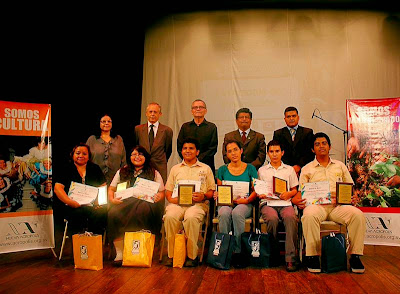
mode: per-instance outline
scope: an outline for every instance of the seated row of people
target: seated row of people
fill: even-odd
[[[123,242],[123,232],[150,229],[154,234],[159,234],[162,218],[164,223],[168,248],[168,257],[165,265],[172,265],[175,235],[183,225],[187,240],[187,257],[186,266],[196,266],[198,262],[198,241],[200,226],[209,207],[205,202],[213,197],[217,199],[215,178],[210,167],[196,159],[200,152],[197,140],[192,138],[185,138],[182,147],[182,162],[172,167],[165,188],[159,172],[150,165],[150,156],[143,147],[137,146],[132,150],[129,163],[117,172],[109,188],[110,209],[108,211],[108,235],[113,241],[117,252],[116,261],[122,260]],[[302,218],[306,243],[306,254],[309,258],[308,267],[311,273],[320,271],[318,252],[320,238],[319,234],[320,224],[323,220],[328,219],[347,225],[349,235],[351,259],[349,264],[354,272],[363,272],[364,268],[359,258],[363,251],[363,237],[365,233],[365,218],[361,211],[352,206],[312,205],[305,207],[305,203],[297,189],[299,183],[294,168],[285,164],[281,161],[284,151],[278,140],[269,142],[267,149],[271,162],[257,171],[253,165],[242,162],[242,150],[240,141],[230,140],[224,146],[226,155],[230,162],[218,169],[217,179],[218,186],[225,181],[239,181],[249,183],[249,197],[236,199],[233,206],[222,206],[218,208],[219,230],[225,234],[233,230],[235,238],[234,262],[239,265],[240,237],[245,228],[245,219],[251,215],[254,200],[260,198],[261,215],[267,223],[268,232],[276,236],[279,215],[284,221],[286,232],[286,264],[288,272],[297,270],[296,244],[298,220],[292,205],[274,207],[267,205],[271,195],[258,194],[254,191],[253,180],[258,179],[272,182],[273,176],[286,180],[288,184],[287,192],[281,194],[279,199],[289,201],[305,211]],[[73,181],[95,186],[107,185],[99,167],[89,161],[90,151],[88,145],[82,144],[73,149],[71,156],[73,162],[68,170],[64,171],[63,178],[55,184],[55,193],[63,203],[63,208],[70,221],[86,225],[88,229],[95,232],[106,227],[106,214],[104,207],[81,207],[67,196],[66,188]],[[304,167],[300,176],[300,184],[310,182],[329,181],[334,204],[335,187],[337,181],[353,182],[345,165],[329,157],[330,144],[329,137],[321,132],[314,135],[314,144],[312,150],[316,156],[315,160]],[[153,203],[132,198],[121,201],[115,194],[118,183],[127,182],[132,186],[138,176],[160,183],[159,191],[156,195]],[[192,195],[193,206],[180,206],[174,189],[181,180],[192,180],[201,182],[199,190]],[[163,216],[164,195],[168,202]]]

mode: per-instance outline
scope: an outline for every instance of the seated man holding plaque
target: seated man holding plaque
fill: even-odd
[[[350,205],[340,205],[340,203],[351,204],[351,189],[349,196],[347,186],[354,183],[346,166],[341,162],[330,158],[329,153],[331,146],[330,138],[325,133],[315,133],[313,141],[313,146],[312,151],[316,155],[315,160],[304,166],[299,179],[301,190],[291,201],[300,208],[304,209],[302,219],[303,230],[306,244],[306,255],[308,259],[308,271],[315,273],[321,272],[319,255],[320,243],[320,226],[322,221],[327,220],[333,221],[341,224],[346,225],[350,244],[347,252],[351,254],[350,261],[350,265],[352,272],[359,273],[363,273],[365,269],[360,259],[360,255],[363,255],[364,243],[364,238],[366,230],[366,223],[364,215],[362,211]],[[340,191],[338,195],[336,191]]]
[[[226,205],[220,206],[219,192],[214,192],[214,198],[219,206],[218,211],[219,227],[220,233],[229,233],[232,229],[232,222],[235,239],[235,245],[233,250],[232,265],[236,267],[242,267],[240,256],[241,248],[241,235],[245,230],[245,219],[251,216],[253,208],[252,202],[256,199],[257,195],[253,190],[252,183],[253,178],[257,179],[257,171],[253,164],[242,162],[241,158],[243,151],[241,144],[237,141],[233,140],[227,140],[225,146],[226,155],[230,162],[226,165],[219,167],[217,177],[218,191],[222,185],[232,185],[233,203],[223,203]]]
[[[255,184],[255,189],[260,199],[260,206],[262,217],[267,225],[267,233],[274,235],[274,247],[278,249],[277,229],[280,216],[284,224],[286,233],[285,248],[285,258],[287,271],[291,272],[297,270],[296,257],[296,250],[297,230],[298,226],[297,221],[297,216],[290,200],[297,194],[298,179],[294,168],[283,163],[281,159],[284,153],[282,149],[282,144],[276,140],[271,140],[267,146],[267,153],[270,159],[270,163],[262,167],[258,170],[258,174],[259,180],[265,182],[264,189],[260,189],[257,181]]]
[[[116,257],[114,261],[121,261],[123,250],[123,238],[125,232],[134,232],[144,229],[149,230],[154,234],[159,234],[161,227],[161,221],[164,198],[164,186],[162,177],[158,171],[152,166],[150,155],[143,146],[137,146],[132,149],[128,164],[116,172],[108,190],[108,194],[111,207],[108,213],[108,236],[113,241],[116,251]]]
[[[209,206],[204,201],[212,197],[215,189],[215,180],[211,168],[207,165],[198,161],[197,157],[200,151],[197,139],[187,137],[182,141],[182,153],[183,161],[172,167],[165,186],[166,191],[165,195],[169,203],[165,209],[164,222],[165,229],[168,246],[168,259],[165,265],[172,266],[172,260],[174,253],[174,248],[175,236],[181,227],[181,223],[183,223],[184,230],[187,237],[187,259],[184,266],[197,266],[198,262],[198,247],[197,243],[201,224]]]
[[[71,153],[72,162],[67,165],[59,174],[54,187],[54,191],[57,197],[54,204],[55,212],[68,220],[70,226],[82,233],[86,230],[90,232],[101,234],[106,227],[107,217],[107,211],[105,206],[98,206],[96,201],[98,189],[92,189],[95,187],[106,186],[106,179],[99,166],[91,162],[91,158],[90,147],[84,143],[80,143],[74,147]],[[75,197],[70,192],[70,186],[79,186],[87,188],[87,193],[81,193]],[[72,181],[75,184],[71,185]]]

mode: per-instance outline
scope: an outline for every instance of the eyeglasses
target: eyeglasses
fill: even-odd
[[[207,108],[203,106],[192,106],[193,111],[194,109],[198,109],[201,110]]]
[[[112,120],[103,120],[99,122],[104,124],[108,123],[112,123]]]
[[[143,156],[144,157],[143,153],[133,153],[132,152],[131,157],[136,157]]]
[[[249,119],[250,120],[251,119],[250,116],[238,116],[238,119],[242,120]]]

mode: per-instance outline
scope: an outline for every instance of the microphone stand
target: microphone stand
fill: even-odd
[[[346,138],[348,134],[348,131],[341,128],[328,121],[327,121],[321,117],[315,114],[315,109],[312,115],[312,120],[315,117],[334,127],[343,132],[344,148],[344,162],[346,166],[347,164],[346,147],[346,142],[347,142]]]

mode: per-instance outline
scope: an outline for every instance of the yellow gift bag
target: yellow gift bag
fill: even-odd
[[[73,244],[73,252],[74,258],[75,268],[83,269],[98,270],[103,269],[103,263],[102,240],[102,235],[94,235],[91,233],[85,232],[85,234],[76,234],[72,236]]]
[[[122,265],[124,266],[147,267],[151,267],[152,263],[153,254],[155,241],[155,235],[148,231],[140,231],[136,232],[125,232],[124,243],[123,260]]]
[[[182,268],[185,262],[186,258],[186,237],[184,233],[179,233],[175,235],[174,255],[173,258],[173,267],[175,267]]]

